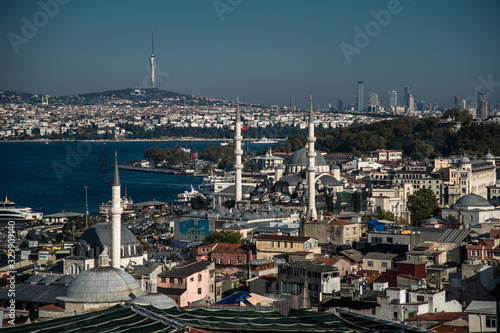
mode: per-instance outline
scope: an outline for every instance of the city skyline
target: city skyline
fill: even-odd
[[[403,88],[408,85],[415,100],[452,108],[455,96],[474,102],[478,90],[484,93],[490,105],[497,105],[500,100],[500,70],[494,59],[500,48],[494,39],[500,31],[500,24],[495,16],[500,6],[496,1],[381,1],[317,1],[312,3],[304,1],[194,1],[186,3],[180,1],[116,2],[44,0],[38,1],[1,1],[0,30],[2,37],[0,44],[0,89],[54,95],[68,95],[136,87],[147,88],[151,86],[150,33],[155,30],[156,88],[220,99],[235,100],[238,94],[242,102],[284,106],[289,104],[290,96],[294,96],[294,106],[307,109],[307,95],[313,94],[315,102],[323,108],[341,100],[344,106],[355,105],[356,83],[363,80],[365,93],[362,103],[366,107],[368,93],[378,93],[380,105],[388,106],[388,91],[395,90],[404,97]]]

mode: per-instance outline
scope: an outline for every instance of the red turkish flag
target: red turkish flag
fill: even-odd
[[[192,160],[196,158],[197,154],[195,151],[191,156],[190,159]]]
[[[242,132],[245,131],[249,130],[248,129],[248,124],[244,124],[241,129]]]

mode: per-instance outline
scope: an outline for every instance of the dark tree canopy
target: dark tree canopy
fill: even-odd
[[[411,221],[412,225],[416,226],[422,220],[433,216],[440,213],[440,208],[439,208],[437,199],[434,193],[431,189],[426,188],[422,188],[412,195],[409,196],[407,202],[407,207],[411,214]]]
[[[239,232],[230,230],[226,230],[228,231],[217,232],[212,233],[205,238],[202,242],[201,245],[205,245],[219,243],[245,244],[244,243],[243,235]]]

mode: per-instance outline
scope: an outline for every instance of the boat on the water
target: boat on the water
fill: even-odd
[[[215,188],[217,184],[224,183],[234,183],[234,176],[218,176],[210,175],[212,176],[205,177],[204,176],[203,181],[198,187],[198,188],[201,193],[202,194],[206,196],[211,196],[215,192]]]
[[[15,206],[15,202],[11,201],[6,197],[4,202],[0,202],[0,221],[34,221],[43,219],[43,213],[39,212],[33,212],[30,207],[25,207]]]
[[[189,191],[185,191],[181,193],[177,194],[177,199],[173,202],[176,204],[183,204],[188,203],[192,200],[191,199],[198,197],[203,196],[199,191],[194,190],[193,186],[191,184],[191,190]]]
[[[261,139],[257,141],[254,141],[251,143],[256,144],[274,144],[278,143],[278,140],[266,138],[261,138]]]

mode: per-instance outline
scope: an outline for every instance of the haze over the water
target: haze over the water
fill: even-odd
[[[401,94],[404,86],[408,86],[416,101],[436,102],[441,106],[452,106],[454,96],[473,96],[478,89],[488,94],[493,105],[500,101],[500,68],[498,64],[500,27],[500,2],[496,0],[465,1],[449,0],[386,0],[382,1],[324,0],[194,0],[190,1],[54,0],[29,1],[3,0],[0,5],[0,89],[55,95],[64,95],[136,87],[149,87],[149,59],[151,55],[151,30],[155,37],[156,80],[160,89],[232,100],[239,94],[241,101],[269,105],[288,105],[291,95],[297,107],[307,107],[309,93],[314,94],[314,103],[324,107],[340,99],[347,105],[354,102],[357,81],[365,81],[365,94],[377,91],[382,104],[386,104],[388,90],[396,90]]]

